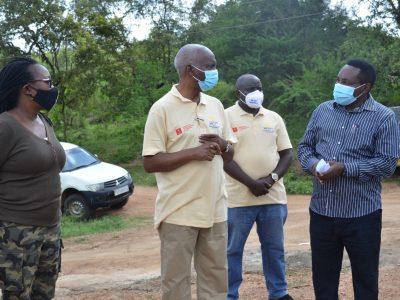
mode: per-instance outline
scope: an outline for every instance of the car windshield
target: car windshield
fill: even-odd
[[[86,167],[100,162],[95,156],[86,150],[80,147],[76,147],[65,151],[66,155],[66,161],[64,166],[62,172],[67,172]]]

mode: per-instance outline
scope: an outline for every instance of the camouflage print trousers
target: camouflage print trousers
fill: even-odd
[[[9,222],[4,222],[0,221],[0,288],[3,294],[3,300],[36,300],[53,299],[55,292],[55,286],[58,275],[60,248],[60,225],[48,227],[21,225]]]

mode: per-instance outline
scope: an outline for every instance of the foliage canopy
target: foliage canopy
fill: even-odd
[[[229,0],[218,6],[211,0],[196,0],[192,2],[177,0],[83,0],[67,1],[45,0],[24,1],[2,0],[0,4],[0,63],[4,64],[10,57],[25,55],[33,56],[48,67],[60,90],[59,104],[50,114],[61,139],[80,144],[99,154],[104,159],[115,162],[127,162],[140,157],[144,123],[150,106],[165,93],[178,78],[173,65],[174,54],[185,43],[201,43],[212,49],[217,58],[221,81],[211,94],[221,99],[226,107],[235,103],[234,84],[237,77],[245,73],[253,73],[262,80],[266,101],[265,106],[280,113],[286,120],[292,140],[296,145],[303,132],[311,112],[321,102],[330,99],[337,72],[349,58],[365,58],[375,65],[378,73],[378,81],[373,92],[376,99],[387,105],[400,105],[400,41],[396,30],[388,31],[382,24],[389,19],[395,21],[397,31],[400,25],[399,7],[391,5],[391,0],[364,0],[371,5],[370,23],[350,18],[343,7],[330,7],[327,0],[271,0],[259,1]],[[139,41],[131,37],[130,23],[141,18],[149,19],[153,27],[147,39]]]

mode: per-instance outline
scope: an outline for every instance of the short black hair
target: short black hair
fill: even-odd
[[[38,62],[33,59],[25,57],[11,59],[0,71],[0,113],[13,109],[17,106],[19,94],[22,87],[31,80],[33,79],[32,74],[27,70],[30,65],[38,64]]]
[[[375,83],[376,79],[376,72],[374,66],[365,60],[361,59],[352,59],[346,62],[347,65],[360,69],[360,71],[358,75],[358,78],[362,84],[366,83],[370,83],[372,88]]]

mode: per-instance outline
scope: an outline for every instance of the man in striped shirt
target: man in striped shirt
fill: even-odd
[[[335,100],[325,102],[318,106],[313,113],[303,138],[298,146],[298,157],[303,169],[314,176],[314,190],[310,205],[310,228],[313,280],[315,295],[317,300],[333,300],[338,299],[339,280],[344,248],[346,248],[351,263],[355,300],[378,300],[378,275],[382,220],[381,195],[381,180],[392,175],[396,166],[396,161],[399,156],[400,138],[399,127],[392,111],[374,100],[370,92],[375,82],[376,74],[373,66],[365,60],[349,60],[338,73],[333,94]],[[329,165],[327,170],[317,167],[318,163],[323,158]]]

